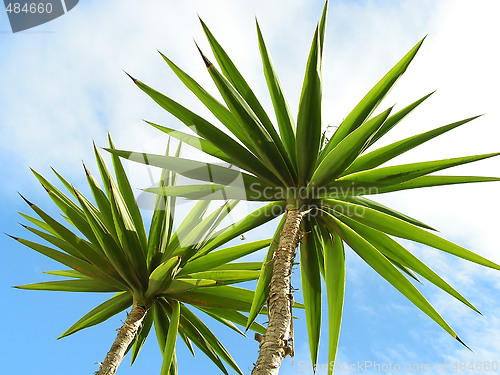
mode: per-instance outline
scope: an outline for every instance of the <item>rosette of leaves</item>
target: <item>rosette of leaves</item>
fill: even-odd
[[[272,240],[266,239],[216,250],[221,246],[255,226],[271,219],[262,208],[237,223],[222,227],[222,223],[238,202],[231,199],[210,213],[208,201],[199,201],[174,229],[175,197],[157,196],[148,234],[123,167],[118,157],[113,155],[115,180],[96,147],[95,154],[104,190],[85,167],[87,178],[95,203],[85,197],[57,172],[57,176],[71,195],[65,194],[40,174],[33,172],[73,230],[48,214],[38,206],[25,199],[38,217],[20,214],[32,224],[23,226],[46,243],[13,237],[19,242],[67,267],[65,270],[46,272],[65,279],[17,286],[22,289],[76,292],[112,292],[113,296],[90,311],[59,337],[64,337],[102,322],[131,307],[126,320],[97,374],[114,374],[126,351],[130,350],[133,364],[153,326],[163,355],[161,374],[177,374],[177,361],[175,351],[176,337],[180,336],[194,356],[193,344],[213,361],[222,372],[228,374],[223,361],[238,373],[243,374],[227,350],[196,313],[198,309],[231,329],[243,334],[236,325],[245,325],[252,303],[254,292],[231,284],[258,279],[262,263],[254,262],[236,263],[232,261],[268,246]],[[159,186],[166,189],[174,185],[177,174],[163,169]],[[257,323],[250,328],[263,334],[266,330]],[[180,153],[180,143],[176,155]]]
[[[135,161],[168,169],[190,178],[201,180],[204,184],[147,189],[153,193],[205,200],[217,199],[221,194],[234,198],[252,201],[269,201],[286,205],[285,213],[263,264],[247,325],[247,329],[267,301],[269,314],[269,324],[253,374],[276,374],[285,355],[294,353],[291,344],[291,295],[290,276],[296,249],[300,239],[300,266],[312,364],[317,363],[321,321],[321,277],[325,280],[328,305],[329,345],[329,364],[335,359],[340,329],[345,281],[344,244],[346,244],[387,281],[454,338],[460,340],[455,332],[416,288],[410,279],[418,279],[417,274],[477,311],[473,305],[419,259],[392,238],[397,237],[421,243],[484,266],[499,269],[498,265],[437,235],[430,226],[375,201],[366,196],[418,188],[500,180],[494,177],[443,175],[436,173],[449,168],[489,158],[500,153],[492,153],[388,166],[384,164],[420,145],[469,122],[479,116],[465,119],[377,148],[377,142],[432,94],[425,95],[397,111],[392,107],[374,114],[382,100],[408,67],[423,43],[423,38],[368,92],[347,116],[329,139],[324,134],[322,106],[322,63],[327,9],[327,3],[315,31],[306,67],[297,116],[292,114],[258,24],[257,33],[263,69],[274,110],[275,120],[267,113],[234,63],[203,21],[202,26],[219,67],[215,66],[200,50],[204,63],[224,102],[220,102],[170,59],[162,54],[163,59],[178,77],[220,122],[217,126],[137,79],[132,78],[135,84],[162,107],[191,129],[195,135],[152,123],[154,127],[238,168],[226,168],[202,161],[110,149],[113,154]]]

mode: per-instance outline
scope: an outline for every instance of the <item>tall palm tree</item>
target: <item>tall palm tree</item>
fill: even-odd
[[[264,337],[257,335],[260,351],[252,374],[276,374],[284,357],[293,353],[292,305],[293,301],[290,277],[296,248],[300,242],[300,268],[312,364],[317,362],[321,320],[321,276],[325,280],[328,305],[329,345],[329,364],[335,359],[341,322],[345,277],[344,248],[345,243],[370,266],[454,338],[461,341],[455,332],[410,281],[420,275],[476,311],[475,307],[427,266],[391,237],[398,237],[428,245],[456,256],[495,269],[500,269],[498,265],[435,234],[428,225],[365,197],[369,195],[433,186],[500,180],[494,177],[435,175],[437,171],[499,155],[494,153],[389,166],[382,165],[409,150],[476,118],[472,117],[412,136],[380,148],[373,148],[377,141],[431,95],[426,95],[396,112],[391,107],[376,115],[372,115],[387,93],[406,70],[424,41],[419,41],[363,98],[346,117],[330,139],[326,137],[322,124],[322,64],[327,8],[326,3],[321,19],[316,28],[310,49],[296,120],[291,111],[257,23],[257,32],[263,68],[276,118],[277,128],[233,62],[202,20],[202,26],[221,71],[199,50],[208,71],[225,103],[220,102],[166,56],[161,56],[177,76],[215,116],[226,129],[222,130],[167,96],[131,76],[135,84],[162,107],[190,128],[194,135],[152,123],[156,128],[232,165],[227,167],[200,161],[110,149],[113,154],[135,161],[168,169],[190,178],[202,180],[204,184],[179,186],[163,189],[154,188],[146,190],[159,194],[204,200],[219,199],[220,195],[252,201],[269,201],[285,205],[285,211],[263,264],[247,325],[247,329],[266,303],[269,316],[267,332]]]
[[[85,167],[86,174],[96,205],[86,198],[56,171],[57,176],[75,199],[70,198],[37,172],[33,172],[68,222],[77,232],[71,230],[50,216],[36,205],[25,199],[38,218],[22,214],[33,226],[22,225],[51,246],[16,237],[17,241],[69,268],[64,270],[46,272],[67,279],[17,286],[21,289],[78,292],[113,292],[113,296],[90,311],[62,334],[60,338],[100,323],[130,307],[132,307],[97,375],[114,374],[128,349],[132,352],[131,363],[135,361],[153,325],[163,357],[161,374],[177,375],[177,361],[175,351],[176,338],[178,334],[194,356],[193,343],[214,362],[223,373],[228,374],[222,360],[237,372],[243,374],[227,350],[193,310],[192,306],[241,334],[235,323],[245,326],[248,318],[242,312],[249,312],[253,299],[253,291],[229,285],[259,278],[261,262],[231,263],[236,259],[268,246],[272,240],[265,239],[213,251],[255,226],[271,219],[265,210],[256,210],[254,214],[234,224],[218,229],[237,202],[232,199],[208,214],[209,201],[199,201],[174,231],[175,198],[157,197],[148,234],[120,159],[113,155],[116,183],[96,147],[96,158],[105,191]],[[177,173],[164,170],[161,176],[160,189],[173,187]],[[266,330],[255,322],[251,328],[263,334]],[[180,143],[175,156],[180,157]]]

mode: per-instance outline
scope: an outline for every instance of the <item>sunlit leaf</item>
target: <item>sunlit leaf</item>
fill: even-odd
[[[95,308],[85,315],[64,332],[59,338],[62,338],[70,335],[78,331],[101,323],[124,310],[132,305],[132,295],[129,293],[122,293],[117,294]]]
[[[301,282],[305,308],[307,328],[312,366],[316,365],[318,358],[321,324],[321,279],[318,258],[318,250],[312,229],[305,221],[303,230],[304,234],[301,240],[300,249]]]

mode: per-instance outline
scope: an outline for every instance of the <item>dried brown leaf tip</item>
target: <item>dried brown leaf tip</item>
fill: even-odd
[[[71,184],[71,188],[72,188],[74,193],[77,197],[77,199],[81,199],[82,196],[78,190],[72,185]]]
[[[455,336],[456,340],[458,341],[469,350],[472,352],[473,352],[471,348],[466,345],[458,336]]]
[[[29,201],[20,193],[19,194],[24,201],[25,201],[31,208],[34,204]]]
[[[135,83],[137,83],[138,80],[133,77],[128,73],[125,71],[123,72]]]
[[[213,65],[203,53],[197,43],[195,41],[195,44],[199,52],[202,57],[207,68],[208,69],[210,69]]]
[[[90,176],[90,173],[86,166],[84,162],[82,160],[82,164],[84,168],[85,172],[87,176]]]
[[[7,233],[5,233],[6,235],[13,239],[17,241],[19,241],[19,237],[16,237],[11,235]]]

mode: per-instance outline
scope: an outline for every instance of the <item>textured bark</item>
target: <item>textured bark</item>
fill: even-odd
[[[114,375],[123,358],[126,351],[131,342],[133,341],[137,333],[146,314],[147,310],[143,307],[136,305],[134,305],[127,317],[126,321],[120,329],[115,340],[99,370],[95,375]]]
[[[296,249],[300,238],[300,226],[304,213],[299,209],[287,210],[285,222],[280,237],[278,248],[275,253],[273,259],[273,273],[271,281],[268,302],[268,327],[264,337],[260,338],[259,353],[258,358],[251,375],[275,375],[279,373],[279,369],[284,358],[288,354],[293,355],[293,341],[290,336],[293,336],[292,317],[292,313],[293,297],[291,293],[291,282],[290,278]]]

